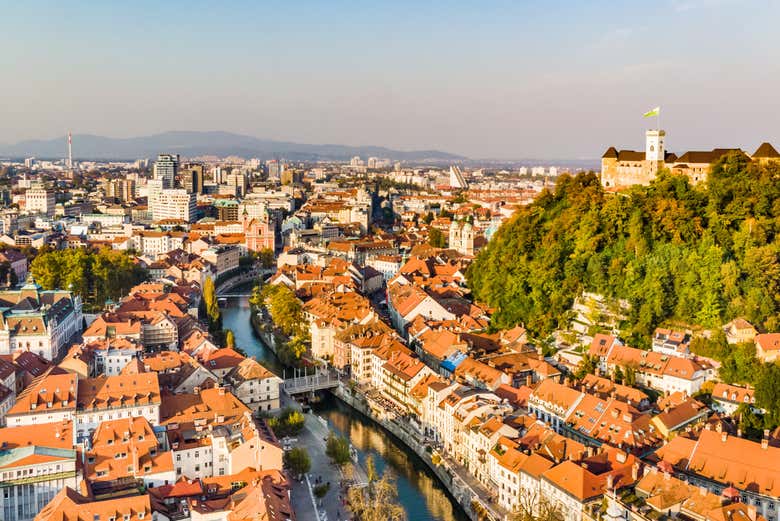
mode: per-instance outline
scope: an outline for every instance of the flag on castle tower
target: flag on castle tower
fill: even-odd
[[[659,116],[660,114],[660,106],[658,106],[643,114],[643,117],[648,118],[648,117]]]

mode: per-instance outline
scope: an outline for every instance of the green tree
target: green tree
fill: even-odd
[[[274,323],[281,329],[284,334],[288,336],[303,335],[308,332],[308,328],[303,316],[302,305],[292,290],[283,284],[273,285],[268,284],[262,287],[257,298],[268,310]]]
[[[780,241],[776,240],[780,215],[780,165],[751,163],[741,152],[726,155],[711,166],[708,182],[692,187],[687,178],[662,171],[649,186],[634,186],[615,197],[606,195],[595,173],[559,176],[554,191],[544,190],[533,203],[521,208],[500,228],[466,271],[473,297],[496,309],[491,324],[498,329],[522,322],[534,336],[544,336],[557,329],[567,327],[573,298],[585,291],[596,292],[613,299],[626,299],[630,305],[625,323],[621,325],[629,342],[644,339],[659,325],[670,320],[717,329],[726,321],[741,315],[765,331],[780,328]]]
[[[284,466],[288,468],[293,475],[298,479],[303,475],[309,472],[311,468],[311,460],[307,450],[303,447],[295,447],[285,453],[283,457],[284,462]]]
[[[349,443],[346,438],[331,433],[328,438],[326,444],[326,453],[335,465],[342,466],[348,463],[351,460]]]
[[[0,262],[0,285],[2,285],[9,281],[11,285],[17,285],[18,281],[16,273],[12,268],[9,262],[5,261]]]
[[[268,269],[273,267],[275,259],[274,252],[272,249],[266,248],[259,251],[258,256],[260,264],[263,269]]]
[[[56,250],[45,247],[39,250],[32,260],[30,269],[35,281],[45,289],[69,289],[81,297],[87,310],[94,311],[103,307],[107,298],[117,300],[125,295],[130,288],[146,279],[148,273],[136,263],[128,253],[105,248],[94,250],[84,248]]]
[[[209,331],[213,334],[217,331],[221,331],[221,314],[216,293],[214,282],[211,277],[207,277],[204,283],[202,295],[209,327]]]
[[[303,430],[305,422],[305,416],[299,411],[290,407],[286,407],[277,415],[268,420],[268,424],[273,430],[275,435],[279,438],[298,435]]]
[[[591,356],[587,354],[583,354],[581,361],[578,365],[577,369],[574,373],[575,378],[579,380],[583,379],[587,374],[594,374],[595,370],[598,366],[599,362],[599,358],[596,356]]]
[[[330,484],[327,482],[315,486],[313,490],[314,495],[319,499],[324,498],[327,494],[330,488]]]
[[[355,519],[359,521],[406,521],[407,517],[405,511],[398,501],[398,494],[396,484],[389,476],[385,475],[368,483],[365,487],[353,487],[348,490],[347,495],[348,502]]]
[[[776,364],[765,364],[758,373],[755,390],[756,405],[766,411],[765,420],[766,424],[766,428],[773,428],[780,424],[780,367]]]
[[[435,248],[445,248],[447,245],[447,239],[441,230],[432,226],[428,231],[428,244]]]

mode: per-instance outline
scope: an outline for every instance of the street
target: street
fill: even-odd
[[[339,496],[345,497],[347,491],[341,491],[339,485],[342,478],[342,474],[338,467],[332,464],[326,453],[326,440],[330,431],[320,418],[313,414],[305,413],[305,429],[297,436],[298,440],[296,445],[306,448],[311,459],[311,470],[306,479],[301,482],[293,481],[291,495],[292,505],[299,520],[339,521],[349,519],[345,505],[339,500]],[[323,483],[330,482],[330,488],[325,497],[321,500],[316,499],[313,495],[312,491],[318,479]],[[353,466],[357,481],[365,482],[365,472],[358,466]]]

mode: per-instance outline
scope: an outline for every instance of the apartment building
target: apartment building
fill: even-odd
[[[152,425],[145,417],[138,416],[129,418],[105,421],[100,424],[91,435],[89,448],[85,452],[83,473],[85,478],[90,484],[101,483],[105,485],[124,484],[131,480],[149,487],[174,483],[176,479],[171,452],[166,450],[157,438]]]
[[[157,373],[151,373],[108,376],[78,380],[77,375],[67,373],[57,368],[51,368],[37,378],[17,397],[17,401],[7,414],[8,425],[15,427],[65,421],[72,421],[74,425],[72,442],[75,443],[89,437],[102,421],[143,416],[153,425],[159,425],[161,397]]]
[[[0,513],[3,521],[30,521],[65,487],[76,487],[81,479],[81,474],[76,450],[73,449],[73,421],[60,421],[40,425],[26,426],[0,429],[0,487],[3,491],[0,495]]]
[[[234,474],[248,467],[264,470],[282,468],[282,450],[269,428],[262,421],[253,419],[251,410],[223,387],[201,389],[197,394],[182,394],[166,396],[161,413],[169,445],[173,455],[177,477],[216,476]]]
[[[82,305],[80,297],[67,291],[53,290],[43,290],[30,276],[27,282],[19,289],[9,289],[0,291],[0,354],[9,354],[19,351],[32,351],[49,360],[54,360],[72,337],[81,332],[82,318]]]
[[[238,399],[255,411],[272,411],[280,408],[280,390],[283,380],[264,367],[252,358],[246,358],[226,375],[224,379]]]

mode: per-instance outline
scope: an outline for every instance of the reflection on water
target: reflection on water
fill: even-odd
[[[406,511],[410,521],[464,521],[468,518],[454,505],[442,486],[423,462],[390,435],[365,417],[334,398],[329,397],[315,407],[315,412],[326,419],[334,430],[342,435],[347,436],[358,451],[360,461],[364,464],[367,456],[372,456],[379,472],[389,471],[395,478],[400,500]]]
[[[282,367],[275,355],[270,350],[266,348],[255,334],[250,323],[251,313],[247,297],[229,297],[220,303],[223,321],[223,328],[232,330],[235,336],[236,346],[244,350],[248,356],[254,356],[262,365],[276,374],[282,376]],[[235,289],[242,290],[243,286]]]
[[[328,420],[331,427],[341,435],[347,436],[358,451],[359,459],[365,465],[366,456],[372,456],[378,472],[388,471],[395,477],[400,501],[407,513],[409,521],[467,521],[465,515],[456,507],[442,486],[423,462],[390,435],[365,417],[329,395],[316,408],[315,412]],[[282,367],[272,352],[266,348],[254,334],[250,322],[250,310],[247,298],[230,297],[221,303],[223,322],[223,327],[234,332],[237,346],[276,374],[282,376]]]

